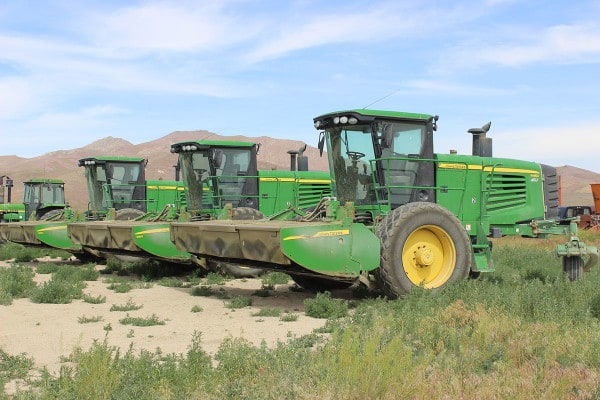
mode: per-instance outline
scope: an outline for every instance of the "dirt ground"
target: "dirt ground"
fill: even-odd
[[[277,342],[304,335],[324,325],[325,320],[308,317],[304,314],[304,299],[315,296],[310,292],[289,291],[292,281],[287,285],[277,285],[269,297],[251,296],[255,291],[261,288],[261,279],[229,280],[223,287],[230,297],[237,296],[252,297],[253,305],[242,309],[231,309],[226,307],[228,300],[190,295],[191,289],[165,287],[155,284],[146,289],[134,289],[126,293],[117,293],[107,288],[106,277],[102,275],[96,282],[88,282],[83,292],[93,297],[106,296],[106,301],[101,304],[91,304],[78,299],[69,304],[38,304],[31,302],[29,298],[15,299],[10,306],[0,306],[0,348],[12,355],[24,353],[35,360],[35,367],[46,367],[53,373],[57,373],[63,361],[77,348],[88,349],[95,339],[101,341],[106,337],[109,344],[118,347],[125,353],[132,344],[134,350],[146,349],[153,352],[159,347],[163,353],[186,353],[195,332],[200,332],[202,347],[210,354],[214,354],[224,339],[242,337],[258,345],[264,340],[268,346],[275,346]],[[163,325],[140,327],[119,323],[126,315],[145,318],[154,315],[167,322]],[[291,322],[281,321],[279,317],[260,317],[252,315],[265,307],[278,308],[283,312],[291,312],[298,315],[298,320]],[[129,301],[142,306],[139,310],[124,312],[110,311],[111,306],[125,304]],[[51,278],[49,274],[37,274],[35,278],[38,284]],[[100,322],[80,323],[79,318],[92,318],[100,316]],[[194,306],[200,307],[203,311],[191,312]],[[0,268],[11,265],[0,261]]]

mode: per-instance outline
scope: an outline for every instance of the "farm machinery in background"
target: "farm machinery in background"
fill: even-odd
[[[558,220],[560,224],[567,225],[574,221],[578,224],[579,229],[590,230],[600,232],[600,215],[597,213],[600,208],[600,184],[590,184],[594,202],[594,207],[586,206],[560,206],[559,211]]]
[[[54,210],[50,216],[42,221],[29,221],[0,224],[0,239],[28,246],[38,246],[66,250],[84,261],[97,259],[101,255],[96,252],[88,252],[80,245],[72,242],[67,233],[67,224],[74,221],[116,219],[133,219],[145,214],[156,215],[168,204],[184,205],[183,184],[175,180],[145,180],[146,159],[127,157],[89,157],[79,160],[78,165],[84,169],[89,198],[89,202],[86,210],[77,212],[62,208]]]
[[[434,153],[433,146],[438,117],[432,115],[361,109],[327,114],[314,118],[314,127],[320,131],[318,146],[322,153],[326,147],[332,183],[332,196],[323,197],[317,206],[309,210],[293,207],[262,220],[221,219],[198,222],[171,222],[171,239],[178,249],[205,258],[210,262],[224,262],[270,269],[290,274],[296,283],[308,289],[324,290],[348,286],[360,282],[368,286],[378,285],[391,298],[403,296],[415,287],[436,289],[458,280],[494,270],[490,238],[512,235],[545,238],[549,233],[569,236],[567,243],[556,248],[563,261],[563,269],[570,279],[577,279],[598,260],[598,250],[581,242],[577,237],[575,223],[564,227],[556,223],[558,207],[558,180],[555,168],[531,162],[492,157],[492,140],[486,136],[491,124],[469,130],[473,137],[473,155]]]
[[[0,222],[19,222],[29,220],[46,220],[54,217],[64,211],[68,207],[65,201],[64,188],[64,181],[55,179],[29,179],[24,182],[23,203],[12,203],[12,188],[14,184],[12,179],[7,176],[0,176]]]
[[[281,211],[290,206],[305,208],[316,206],[323,197],[331,194],[330,178],[327,172],[308,171],[308,158],[303,154],[306,147],[290,151],[290,171],[257,170],[257,155],[261,145],[247,142],[198,140],[175,143],[171,147],[171,152],[178,154],[178,161],[185,188],[185,208],[174,204],[166,208],[158,215],[145,215],[130,221],[108,220],[96,222],[89,221],[68,223],[69,238],[87,250],[126,256],[149,258],[178,263],[198,263],[206,268],[237,276],[254,276],[263,270],[223,262],[206,264],[186,251],[178,250],[170,239],[170,223],[174,221],[194,221],[198,223],[221,218],[246,219],[261,219]]]

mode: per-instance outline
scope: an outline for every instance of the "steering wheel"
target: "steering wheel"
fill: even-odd
[[[357,161],[361,158],[365,156],[365,154],[360,152],[352,151],[347,151],[347,155],[349,156],[352,161]]]

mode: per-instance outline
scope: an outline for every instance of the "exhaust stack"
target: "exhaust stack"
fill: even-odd
[[[307,145],[306,144],[298,150],[290,150],[286,153],[290,154],[290,171],[308,171],[308,157],[303,155],[303,154],[306,149]]]
[[[467,131],[473,135],[472,151],[472,155],[484,157],[492,157],[492,138],[488,138],[486,135],[489,130],[491,126],[491,121],[479,128],[472,128]]]

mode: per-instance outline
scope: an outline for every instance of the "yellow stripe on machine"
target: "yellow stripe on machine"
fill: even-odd
[[[56,226],[44,228],[38,229],[37,232],[38,234],[42,234],[45,232],[50,231],[63,230],[67,228],[67,226],[65,225],[59,225],[61,226]]]
[[[148,189],[159,190],[184,190],[184,187],[182,186],[161,186],[151,185],[147,187]]]
[[[312,235],[302,235],[290,236],[283,239],[285,241],[290,240],[294,240],[310,238],[326,237],[339,236],[349,235],[350,231],[347,229],[340,229],[342,230],[325,231],[321,231],[316,233]]]
[[[266,177],[262,177],[261,176],[260,181],[267,182],[296,182],[296,181],[300,183],[319,183],[328,184],[332,181],[330,180],[318,179],[302,179],[288,178]]]
[[[440,168],[447,169],[456,169],[463,170],[468,168],[470,170],[482,170],[485,172],[491,172],[514,173],[524,173],[539,177],[540,172],[535,170],[514,168],[498,167],[494,167],[488,166],[484,167],[480,165],[473,164],[451,163],[441,163],[437,166]]]
[[[159,228],[151,229],[143,231],[137,232],[135,234],[136,238],[140,238],[144,236],[146,234],[150,234],[167,232],[169,231],[169,227],[165,227],[163,228]]]

